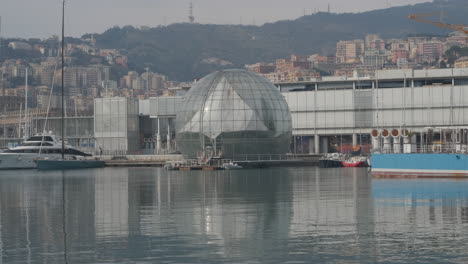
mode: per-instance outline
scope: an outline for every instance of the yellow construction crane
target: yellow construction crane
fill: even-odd
[[[443,18],[444,14],[442,11],[440,14],[440,22],[436,22],[424,19],[427,17],[433,16],[438,14],[435,11],[434,13],[414,14],[408,16],[408,18],[417,21],[424,23],[430,24],[436,26],[453,30],[463,32],[468,35],[468,26],[466,25],[451,24],[443,23]]]

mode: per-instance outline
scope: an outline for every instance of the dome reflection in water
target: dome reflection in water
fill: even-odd
[[[468,223],[468,181],[457,179],[408,179],[374,180],[369,177],[365,168],[347,168],[325,169],[307,167],[303,168],[277,168],[228,171],[166,171],[160,168],[107,168],[103,169],[39,172],[32,170],[0,172],[0,263],[66,263],[134,263],[364,263],[467,263]]]

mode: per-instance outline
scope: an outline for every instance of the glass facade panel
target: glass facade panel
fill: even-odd
[[[137,101],[125,98],[114,97],[112,98],[99,98],[95,99],[95,109],[102,109],[102,111],[96,111],[94,116],[95,122],[95,126],[96,148],[101,147],[106,154],[112,154],[133,153],[138,147],[138,142],[139,140],[137,131],[139,127],[138,110],[138,103]]]
[[[177,115],[176,127],[177,131],[177,142],[181,152],[191,158],[196,157],[197,153],[207,148],[215,149],[217,154],[225,158],[240,156],[248,154],[283,154],[288,151],[292,128],[291,117],[287,103],[276,87],[268,80],[257,74],[243,70],[223,70],[211,74],[197,82],[186,95],[185,102],[181,110]]]

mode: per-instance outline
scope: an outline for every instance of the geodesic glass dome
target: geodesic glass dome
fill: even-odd
[[[292,128],[290,111],[284,98],[279,91],[270,81],[255,73],[244,70],[222,70],[208,75],[195,84],[187,94],[181,110],[177,115],[176,126],[177,133],[176,137],[178,146],[182,153],[191,158],[196,157],[199,152],[208,148],[213,150],[217,156],[228,158],[243,157],[247,155],[264,154],[283,154],[288,152]]]

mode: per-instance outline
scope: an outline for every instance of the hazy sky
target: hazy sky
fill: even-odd
[[[316,10],[325,11],[329,3],[333,12],[358,12],[394,6],[427,2],[427,0],[193,0],[194,8],[194,13],[197,23],[237,24],[253,24],[260,25],[266,22],[272,22],[284,19],[294,19],[304,14],[304,10],[308,15]],[[85,33],[101,32],[115,25],[138,25],[154,26],[187,21],[190,0],[67,0],[66,35],[79,36]],[[0,0],[0,16],[2,16],[2,35],[10,37],[47,37],[60,32],[61,0]]]

